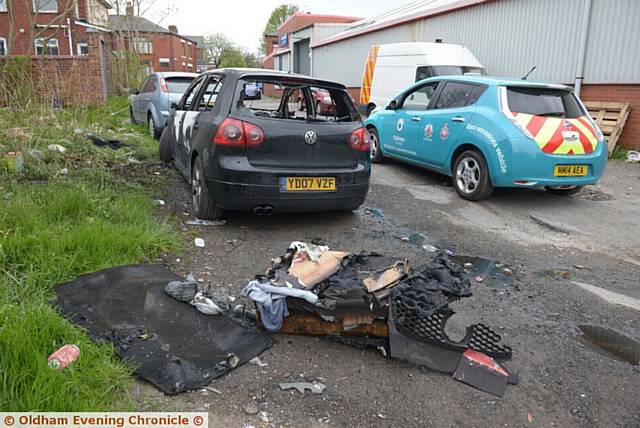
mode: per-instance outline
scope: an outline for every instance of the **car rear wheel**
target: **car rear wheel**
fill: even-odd
[[[568,197],[574,195],[578,193],[582,190],[582,186],[570,186],[554,187],[546,186],[545,189],[548,193],[556,195]]]
[[[223,210],[215,205],[210,195],[204,178],[202,162],[200,157],[196,157],[192,169],[192,183],[191,181],[192,193],[193,211],[196,218],[206,220],[219,220],[223,214]]]
[[[154,119],[152,114],[148,114],[148,126],[150,135],[155,139],[158,140],[160,136],[160,132],[158,132]]]
[[[165,127],[160,138],[159,149],[159,158],[164,162],[171,162],[172,160],[171,144],[170,137],[168,130],[169,129]]]
[[[487,165],[483,156],[478,150],[469,150],[460,154],[455,161],[452,173],[454,186],[458,194],[464,199],[472,201],[477,201],[487,199],[492,193],[494,188],[491,182]]]
[[[371,161],[375,163],[383,163],[383,156],[381,151],[380,146],[379,134],[375,128],[372,127],[368,129],[371,149]]]

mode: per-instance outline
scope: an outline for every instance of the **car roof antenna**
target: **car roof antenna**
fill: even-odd
[[[521,79],[522,80],[527,80],[528,77],[532,74],[535,69],[536,71],[537,66],[534,65]]]

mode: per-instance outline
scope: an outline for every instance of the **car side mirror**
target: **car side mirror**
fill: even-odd
[[[173,110],[177,110],[178,106],[178,103],[177,102],[173,102],[170,104],[170,108]]]
[[[387,105],[386,109],[389,110],[396,110],[397,108],[397,101],[395,100],[393,100]]]

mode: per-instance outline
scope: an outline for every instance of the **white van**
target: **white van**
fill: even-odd
[[[417,42],[377,45],[371,47],[365,66],[360,99],[360,111],[368,116],[376,107],[384,107],[403,90],[413,83],[432,76],[453,75],[462,75],[466,73],[484,74],[484,68],[469,50],[463,46],[454,44]]]

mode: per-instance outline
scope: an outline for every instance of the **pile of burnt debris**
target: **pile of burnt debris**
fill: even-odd
[[[481,389],[502,396],[508,383],[517,383],[517,378],[497,363],[510,359],[512,354],[511,348],[501,343],[501,336],[483,324],[475,324],[467,327],[465,336],[459,341],[451,340],[445,332],[445,325],[454,313],[448,304],[472,294],[468,272],[440,252],[429,263],[413,268],[408,261],[372,253],[352,254],[340,251],[332,251],[326,246],[294,242],[283,256],[273,259],[271,268],[263,275],[259,275],[244,288],[243,294],[254,301],[258,310],[258,317],[264,328],[271,332],[332,337],[341,342],[360,347],[374,346],[387,357],[401,359],[433,370],[453,374],[455,378]]]
[[[58,310],[73,322],[83,328],[93,340],[111,342],[119,356],[136,366],[136,373],[170,395],[204,387],[214,379],[253,359],[273,344],[273,336],[266,332],[323,336],[360,348],[375,347],[386,357],[400,359],[429,369],[452,374],[454,378],[490,393],[502,396],[508,383],[515,383],[517,379],[499,364],[511,358],[511,348],[503,344],[499,335],[483,324],[467,326],[465,336],[459,341],[452,340],[445,332],[445,325],[454,313],[448,304],[471,295],[470,273],[441,253],[424,265],[414,267],[406,260],[370,253],[353,254],[331,250],[326,246],[294,241],[283,256],[275,258],[265,274],[259,275],[242,290],[242,294],[254,301],[257,312],[242,305],[231,307],[223,296],[219,296],[190,277],[185,280],[171,272],[164,266],[150,265],[123,266],[86,275],[56,288]],[[318,394],[323,389],[317,384],[310,389]]]

